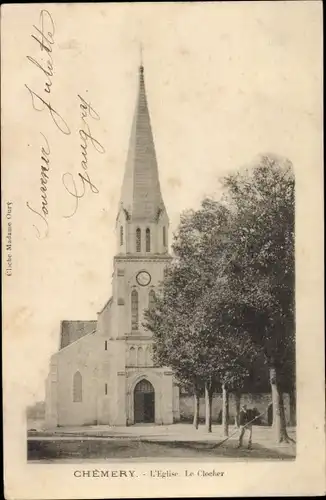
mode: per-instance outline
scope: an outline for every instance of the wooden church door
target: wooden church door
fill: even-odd
[[[151,383],[143,378],[136,386],[134,392],[134,423],[151,423],[155,422],[155,394],[154,389]]]

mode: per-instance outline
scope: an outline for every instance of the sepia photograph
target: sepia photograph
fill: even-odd
[[[142,58],[138,70],[138,88],[123,181],[112,238],[116,240],[116,251],[112,261],[112,294],[93,320],[60,320],[60,348],[51,356],[44,400],[28,408],[28,459],[81,458],[185,457],[287,459],[295,457],[295,402],[294,193],[294,173],[290,159],[277,157],[272,153],[259,156],[249,168],[232,171],[222,179],[221,197],[204,197],[199,207],[183,211],[169,247],[169,220],[160,185],[159,170],[145,84],[145,69]],[[79,104],[86,117],[95,112],[85,100]],[[81,136],[85,163],[89,139],[84,132]],[[100,146],[93,138],[95,148]]]
[[[8,450],[7,499],[52,498],[101,498],[105,478],[117,479],[111,495],[146,497],[146,490],[157,496],[159,484],[166,496],[203,492],[216,495],[217,483],[228,496],[260,494],[306,493],[324,485],[322,452],[324,440],[324,400],[321,255],[322,251],[322,31],[320,2],[239,2],[189,3],[177,4],[65,4],[15,5],[2,7],[2,136],[4,304],[4,432]],[[311,476],[304,489],[301,476],[307,439],[318,447],[311,455],[317,462],[315,487]],[[17,457],[28,483],[25,493],[16,483],[12,463]],[[188,482],[182,493],[171,489],[176,480]],[[262,472],[260,485],[253,480]]]

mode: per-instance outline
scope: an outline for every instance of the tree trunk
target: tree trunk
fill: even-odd
[[[283,442],[287,442],[291,441],[287,433],[286,426],[284,409],[283,398],[282,394],[280,391],[279,385],[277,377],[277,370],[275,366],[270,366],[270,380],[272,396],[273,410],[273,427],[275,435],[275,439],[277,443]]]
[[[206,412],[205,419],[206,429],[208,433],[212,432],[212,400],[213,392],[211,384],[206,382],[205,385],[205,400]]]
[[[234,394],[235,400],[236,418],[235,416],[235,424],[239,429],[240,423],[240,409],[241,395],[240,391],[236,391]]]
[[[223,384],[222,387],[222,419],[223,431],[223,435],[227,437],[229,434],[228,423],[229,425],[229,393],[227,388],[225,384]]]
[[[196,429],[198,429],[199,425],[199,413],[200,401],[199,392],[196,388],[195,390],[194,397],[194,415],[193,424]]]
[[[296,395],[295,390],[294,388],[289,391],[290,415],[290,424],[291,426],[295,426],[296,424]]]

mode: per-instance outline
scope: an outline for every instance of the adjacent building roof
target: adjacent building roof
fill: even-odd
[[[84,336],[95,331],[97,322],[96,320],[86,321],[80,321],[63,320],[61,323],[60,346],[60,350],[67,346]]]

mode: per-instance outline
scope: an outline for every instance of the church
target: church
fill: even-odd
[[[46,427],[92,425],[126,426],[138,423],[171,424],[180,419],[179,400],[179,389],[170,367],[158,367],[153,364],[153,336],[142,326],[144,310],[152,306],[156,288],[164,278],[164,273],[172,258],[168,252],[168,235],[169,221],[161,193],[156,155],[145,88],[143,64],[139,68],[139,87],[116,223],[116,253],[113,260],[112,296],[99,312],[95,321],[61,321],[60,349],[51,357],[49,373],[46,382]]]

